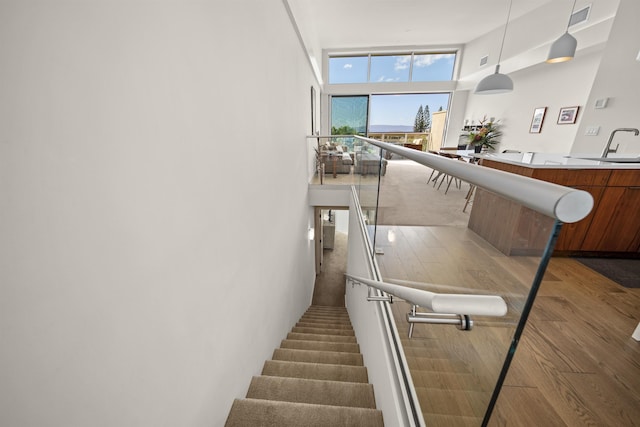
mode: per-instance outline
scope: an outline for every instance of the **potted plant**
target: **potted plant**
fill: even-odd
[[[500,142],[498,139],[502,134],[500,130],[497,121],[488,121],[485,116],[480,122],[480,129],[474,132],[470,132],[469,137],[469,143],[473,146],[476,153],[480,153],[483,148],[494,150],[494,145]]]

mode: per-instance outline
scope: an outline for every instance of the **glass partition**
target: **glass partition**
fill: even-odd
[[[361,173],[357,187],[362,210],[373,245],[371,252],[379,267],[382,281],[438,293],[500,296],[508,306],[506,315],[466,315],[465,311],[449,313],[459,325],[445,324],[429,310],[395,298],[391,307],[426,424],[454,426],[486,425],[545,271],[560,225],[556,220],[454,177],[398,156],[388,156],[378,147],[362,142],[359,156],[354,159]],[[471,159],[459,158],[450,161],[467,161]]]

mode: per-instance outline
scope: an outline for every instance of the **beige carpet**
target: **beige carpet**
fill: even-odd
[[[268,427],[294,427],[305,426],[314,427],[335,426],[366,427],[383,427],[383,413],[376,408],[373,386],[368,383],[368,375],[346,308],[314,306],[307,310],[273,354],[272,360],[266,361],[261,375],[253,377],[245,399],[235,399],[226,422],[225,427],[263,426]]]

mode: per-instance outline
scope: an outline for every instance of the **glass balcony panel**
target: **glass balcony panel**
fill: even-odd
[[[489,192],[406,159],[398,158],[385,159],[384,150],[357,139],[355,143],[363,155],[368,153],[379,165],[361,178],[376,177],[375,181],[361,179],[358,185],[359,197],[373,247],[371,251],[379,266],[383,281],[439,293],[501,296],[506,303],[507,313],[503,316],[470,316],[473,326],[471,330],[463,331],[452,325],[416,323],[410,339],[407,316],[414,306],[396,298],[391,306],[426,424],[440,425],[445,420],[448,425],[482,425],[483,419],[493,403],[538,287],[543,276],[560,224],[551,218]],[[430,313],[429,308],[417,307],[417,313]],[[356,155],[355,164],[369,157]],[[449,313],[462,316],[468,313]]]

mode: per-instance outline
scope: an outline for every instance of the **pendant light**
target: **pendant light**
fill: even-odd
[[[497,94],[513,91],[513,81],[507,75],[499,73],[501,57],[502,53],[512,6],[512,0],[510,0],[506,23],[503,36],[495,72],[481,80],[476,87],[475,92],[477,94]]]
[[[568,32],[576,2],[576,0],[574,0],[568,24],[565,33],[552,44],[546,62],[549,63],[557,63],[571,60],[575,55],[577,44],[577,40],[571,35]]]

